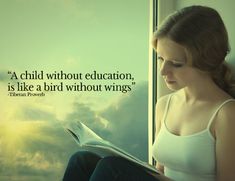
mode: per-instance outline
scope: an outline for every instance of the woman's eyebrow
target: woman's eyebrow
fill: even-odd
[[[184,59],[177,59],[173,58],[175,59],[166,59],[166,61],[173,61],[179,63],[186,63],[186,60]],[[165,60],[162,56],[157,54],[157,58],[161,58],[161,59]]]
[[[184,59],[169,59],[169,61],[172,61],[180,63],[186,63],[186,60]]]

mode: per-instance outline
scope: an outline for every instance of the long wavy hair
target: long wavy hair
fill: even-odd
[[[191,53],[193,64],[193,66],[201,70],[209,73],[214,81],[219,87],[232,96],[235,97],[235,81],[231,70],[225,61],[226,55],[230,52],[230,48],[229,44],[228,35],[226,28],[222,19],[218,12],[214,9],[209,7],[201,6],[189,6],[191,7],[186,7],[168,16],[159,27],[154,34],[153,39],[153,45],[156,49],[157,45],[157,40],[160,38],[166,37],[183,46]]]

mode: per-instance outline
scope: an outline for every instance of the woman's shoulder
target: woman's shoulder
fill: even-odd
[[[235,99],[228,99],[223,102],[219,108],[217,115],[216,123],[217,127],[216,125],[217,130],[222,130],[222,128],[226,128],[233,127],[234,130],[235,126],[235,121],[234,117],[235,107]]]
[[[156,134],[158,134],[160,130],[161,126],[162,118],[163,118],[166,106],[169,99],[172,95],[173,94],[168,94],[163,96],[162,96],[159,98],[157,100],[155,114],[156,112],[156,118],[155,116],[156,122]]]
[[[223,94],[222,93],[220,97],[219,95],[217,100],[218,106],[218,115],[223,116],[230,115],[228,114],[234,113],[235,109],[235,98],[234,98],[230,95],[226,93]]]
[[[172,93],[170,94],[169,94],[162,96],[159,98],[158,98],[156,106],[158,108],[165,107],[170,97],[172,97],[173,93]]]
[[[172,98],[171,97],[174,99],[175,98],[179,98],[180,97],[179,94],[180,96],[180,91],[178,91],[180,90],[173,92],[160,97],[159,99],[158,97],[157,104],[158,105],[162,105],[160,106],[164,105],[163,106],[167,104],[168,100]]]
[[[219,112],[218,110],[218,115],[224,118],[231,116],[234,117],[235,107],[235,99],[231,98],[232,99],[228,99],[224,101],[223,102],[220,107]]]
[[[176,94],[176,92],[172,92],[174,93],[167,94],[158,98],[156,105],[156,113],[160,114],[164,114],[162,113],[164,112],[167,105],[168,101],[170,101],[171,97],[175,96]]]

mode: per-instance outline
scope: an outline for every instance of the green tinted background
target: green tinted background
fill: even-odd
[[[100,135],[142,159],[147,161],[147,123],[148,105],[147,100],[148,92],[147,88],[148,76],[149,2],[144,0],[139,1],[131,0],[93,0],[89,1],[81,0],[0,0],[0,20],[1,24],[0,33],[0,125],[0,181],[33,181],[56,180],[61,179],[69,157],[78,149],[77,145],[63,129],[62,125],[69,121],[82,120]],[[45,72],[61,71],[75,73],[96,71],[101,72],[128,72],[132,74],[136,83],[128,93],[117,92],[62,92],[46,93],[46,97],[8,97],[7,86],[10,81],[10,77],[6,72],[13,71],[20,73],[26,70],[30,71],[41,70]],[[33,85],[39,80],[30,80]],[[107,84],[112,84],[112,81],[106,81]],[[115,83],[123,84],[123,80]]]

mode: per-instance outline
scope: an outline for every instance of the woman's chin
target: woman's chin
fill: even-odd
[[[172,82],[170,83],[166,83],[167,86],[170,90],[175,91],[181,89],[181,88],[176,82]]]

